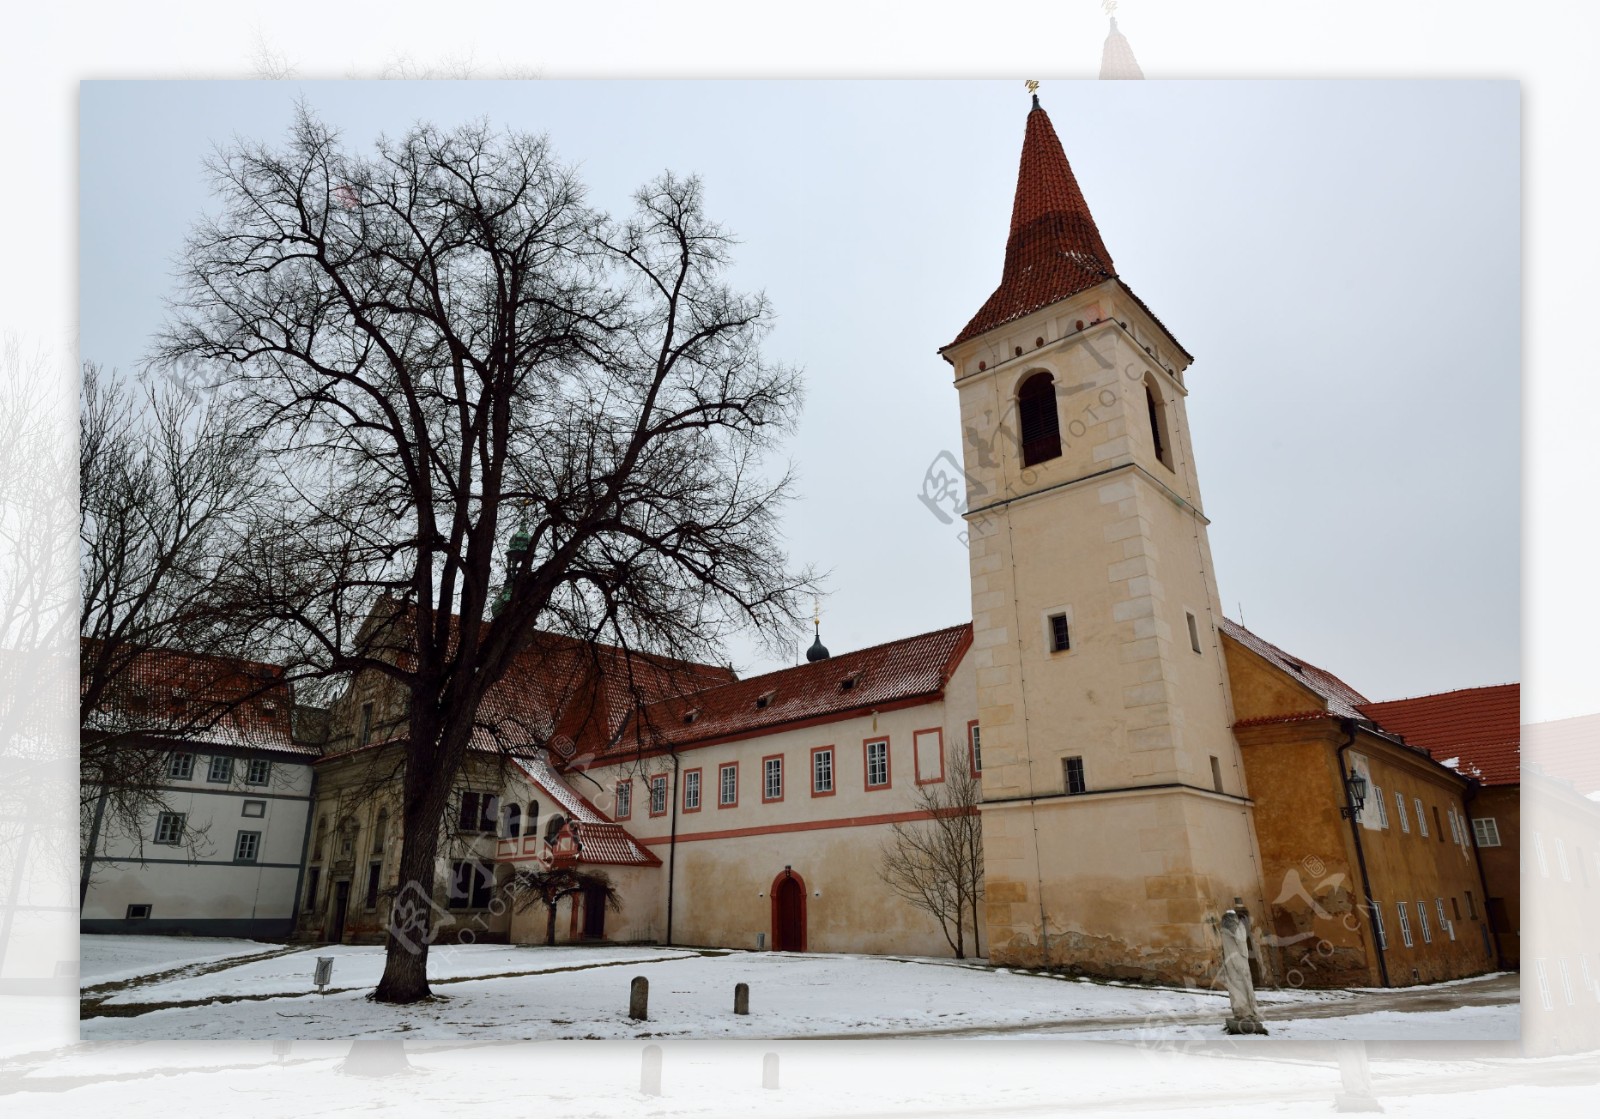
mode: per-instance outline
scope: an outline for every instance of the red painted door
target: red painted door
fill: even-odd
[[[805,946],[804,913],[804,889],[796,878],[784,877],[775,885],[775,928],[773,934],[774,950],[794,952],[803,951]]]

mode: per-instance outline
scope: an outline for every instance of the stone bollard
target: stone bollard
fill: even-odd
[[[738,1015],[749,1015],[749,986],[746,982],[736,984],[734,996],[734,1013]]]
[[[640,1091],[646,1095],[661,1096],[662,1050],[658,1045],[649,1045],[643,1051],[640,1082]]]
[[[763,1060],[762,1088],[768,1090],[777,1090],[779,1086],[779,1055],[775,1053],[767,1053]]]
[[[631,983],[629,1014],[630,1018],[637,1020],[648,1020],[648,995],[649,983],[646,977],[640,976],[633,979]]]

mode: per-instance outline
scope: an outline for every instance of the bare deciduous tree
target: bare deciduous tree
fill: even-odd
[[[503,888],[512,900],[515,907],[520,910],[539,904],[546,908],[546,946],[555,945],[557,909],[561,901],[581,894],[615,912],[621,909],[620,895],[607,875],[602,872],[588,872],[566,867],[519,869]]]
[[[966,929],[970,921],[973,955],[980,955],[979,907],[983,892],[983,854],[980,816],[981,784],[964,758],[955,759],[944,782],[916,786],[915,807],[925,818],[892,826],[893,837],[886,844],[879,872],[884,883],[909,904],[935,917],[957,959],[966,957]]]
[[[445,131],[423,124],[359,157],[304,109],[283,148],[239,142],[211,164],[223,212],[198,226],[186,247],[185,282],[156,358],[217,364],[254,413],[250,431],[273,460],[284,493],[258,522],[234,600],[252,605],[255,629],[307,652],[325,672],[388,674],[409,696],[399,873],[405,886],[433,897],[440,824],[472,738],[481,701],[539,628],[692,660],[718,659],[730,627],[752,627],[775,644],[786,640],[808,581],[792,574],[778,545],[776,510],[791,480],[763,475],[761,457],[792,424],[801,395],[797,372],[765,359],[759,345],[773,318],[765,297],[735,293],[724,281],[730,238],[704,214],[699,181],[665,175],[638,192],[634,218],[618,224],[586,205],[580,184],[541,138],[474,125]],[[378,1000],[407,1003],[427,996],[428,906],[395,910]]]
[[[80,826],[83,868],[79,897],[86,889],[101,833],[112,829],[138,841],[154,813],[165,808],[166,760],[174,742],[202,738],[225,722],[240,705],[282,685],[277,672],[241,677],[237,656],[246,652],[221,575],[233,564],[248,510],[261,494],[258,456],[230,401],[203,398],[172,382],[153,382],[138,389],[91,363],[83,363],[80,392],[79,527]],[[152,675],[163,684],[161,695],[151,695]]]

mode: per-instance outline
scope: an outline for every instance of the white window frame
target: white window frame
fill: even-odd
[[[812,764],[813,794],[834,793],[834,780],[833,749],[829,747],[813,751],[811,756]]]
[[[866,745],[866,785],[868,789],[879,789],[888,787],[890,783],[889,758],[889,741],[884,739],[869,741]],[[874,782],[874,771],[881,768],[881,779]]]
[[[1397,809],[1397,813],[1402,833],[1410,834],[1410,826],[1404,794],[1397,789],[1394,794]]]
[[[1086,770],[1082,756],[1064,756],[1062,760],[1063,786],[1063,792],[1071,797],[1088,792]],[[1077,772],[1081,787],[1076,790],[1072,789],[1071,775],[1073,762],[1078,763]]]
[[[264,786],[270,784],[272,763],[267,759],[249,759],[246,769],[245,785]],[[258,766],[260,769],[258,779]]]
[[[1471,824],[1475,841],[1480,848],[1501,846],[1502,842],[1499,832],[1496,818],[1492,817],[1472,818]]]
[[[737,804],[737,782],[738,768],[736,763],[728,763],[719,765],[719,806],[731,806]]]
[[[233,862],[240,863],[254,864],[259,862],[260,858],[262,833],[258,830],[241,830],[237,832]],[[246,855],[246,848],[250,849]]]
[[[1567,882],[1571,882],[1571,874],[1563,838],[1559,837],[1555,838],[1557,862],[1562,879]]]
[[[1414,943],[1407,910],[1407,904],[1403,901],[1397,901],[1396,905],[1403,945],[1408,948],[1412,948]]]
[[[1369,900],[1369,912],[1372,922],[1378,948],[1385,951],[1388,947],[1387,938],[1381,911],[1381,902]]]
[[[1413,800],[1420,836],[1426,839],[1429,835],[1427,820],[1427,815],[1420,797],[1414,797]]]
[[[1542,1004],[1545,1010],[1554,1010],[1554,1004],[1546,967],[1545,958],[1537,958],[1535,962],[1536,966],[1536,976]]]
[[[700,808],[701,794],[701,772],[698,768],[684,772],[683,776],[684,782],[684,802],[683,806],[685,810],[695,810]]]
[[[186,814],[163,811],[157,814],[156,828],[153,842],[157,844],[176,846],[182,845],[186,825]]]
[[[1558,960],[1558,966],[1563,989],[1564,999],[1568,1006],[1574,1006],[1576,1001],[1567,958],[1563,957]]]
[[[231,784],[233,777],[233,757],[224,755],[213,755],[210,759],[207,772],[207,782],[218,784]],[[218,778],[219,764],[223,776]]]
[[[1418,899],[1417,904],[1418,916],[1423,940],[1425,944],[1431,943],[1431,928],[1428,916],[1428,910],[1425,900]]]
[[[665,775],[657,775],[650,778],[650,803],[649,812],[651,816],[657,816],[664,815],[667,810],[667,780]]]
[[[1382,787],[1374,784],[1375,801],[1377,809],[1378,825],[1379,829],[1389,829],[1389,817]]]
[[[171,780],[192,780],[193,776],[195,755],[191,752],[181,751],[175,751],[170,754],[167,777]]]
[[[1447,934],[1450,941],[1455,941],[1456,937],[1453,922],[1446,914],[1443,897],[1436,897],[1435,901],[1437,914],[1441,931]]]
[[[616,784],[616,803],[615,818],[631,818],[631,802],[632,780],[627,780]]]
[[[1542,834],[1536,831],[1534,835],[1534,848],[1541,876],[1549,878],[1549,867],[1542,839]]]
[[[782,756],[765,759],[763,763],[763,801],[774,801],[781,800],[783,796],[783,775]]]

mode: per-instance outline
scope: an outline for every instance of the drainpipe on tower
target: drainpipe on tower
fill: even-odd
[[[678,790],[680,761],[675,748],[671,752],[674,769],[670,795],[672,799],[672,808],[669,839],[668,884],[665,943],[668,947],[674,943],[672,933],[676,843],[679,795]]]
[[[1374,905],[1361,835],[1362,828],[1356,813],[1351,813],[1349,817],[1364,897],[1370,907]],[[1357,731],[1355,720],[1342,717],[1338,722],[1346,737],[1336,752],[1340,772],[1342,788],[1348,789],[1349,770],[1346,763],[1346,753],[1354,743]],[[1376,950],[1382,986],[1388,988],[1390,984],[1384,949],[1378,939],[1374,937],[1373,944]]]

